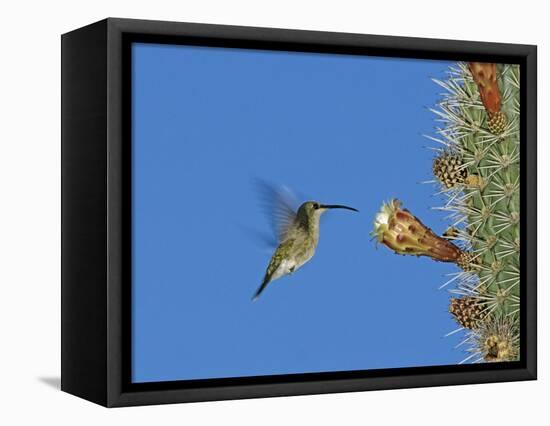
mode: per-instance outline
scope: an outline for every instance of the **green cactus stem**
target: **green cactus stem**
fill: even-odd
[[[515,65],[476,63],[460,63],[451,68],[447,81],[436,81],[445,91],[442,102],[434,110],[443,126],[437,130],[438,137],[430,139],[443,141],[445,155],[460,158],[465,172],[464,182],[453,191],[438,192],[444,197],[444,205],[438,208],[448,213],[449,226],[458,229],[451,241],[474,255],[477,264],[465,278],[457,281],[457,291],[475,298],[484,305],[488,315],[484,322],[484,338],[471,339],[472,351],[479,354],[482,361],[499,361],[512,359],[519,354],[519,328],[514,326],[519,321],[520,235],[519,153],[520,149],[519,126],[520,103],[519,66]],[[502,330],[506,330],[506,340],[502,336]]]

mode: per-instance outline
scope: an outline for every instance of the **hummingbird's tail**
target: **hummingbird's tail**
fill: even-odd
[[[263,281],[262,283],[256,291],[252,298],[253,303],[255,301],[256,301],[267,286],[270,281],[266,276]]]

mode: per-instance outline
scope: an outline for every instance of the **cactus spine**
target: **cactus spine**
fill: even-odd
[[[448,214],[449,230],[440,238],[430,230],[432,240],[439,238],[446,240],[457,249],[438,243],[454,254],[452,259],[462,270],[451,281],[455,286],[451,291],[457,298],[451,299],[449,310],[458,323],[467,330],[465,342],[470,344],[468,362],[512,361],[519,356],[520,241],[519,112],[519,66],[483,63],[459,63],[449,69],[448,79],[444,81],[433,80],[445,90],[441,102],[432,111],[436,114],[438,123],[435,136],[427,136],[441,145],[436,148],[437,155],[433,162],[432,170],[440,188],[438,193],[443,196],[443,205],[436,208]],[[391,211],[386,204],[375,220],[375,234],[380,242],[401,254],[419,254],[410,249],[402,251],[396,243],[402,241],[394,235],[392,240],[391,226],[380,226],[381,213]]]

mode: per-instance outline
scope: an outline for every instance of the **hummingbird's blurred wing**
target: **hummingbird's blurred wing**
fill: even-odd
[[[259,181],[258,184],[261,206],[268,216],[275,235],[279,242],[284,241],[287,235],[288,230],[294,222],[296,218],[296,212],[299,204],[297,198],[289,188],[284,186],[275,186],[264,181]]]

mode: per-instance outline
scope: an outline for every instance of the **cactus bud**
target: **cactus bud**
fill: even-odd
[[[468,65],[470,72],[478,88],[483,105],[488,113],[498,113],[501,109],[501,95],[497,80],[497,71],[495,63],[490,63],[470,62]]]
[[[477,338],[480,352],[486,362],[493,362],[514,361],[519,358],[519,335],[517,323],[510,318],[492,318],[491,321],[485,321],[477,332],[478,336]]]
[[[500,135],[505,131],[507,123],[507,116],[501,111],[493,113],[489,113],[488,116],[487,126],[490,132],[496,135]]]
[[[447,153],[441,154],[441,156],[434,158],[432,168],[434,174],[439,181],[447,188],[452,188],[458,185],[463,184],[467,176],[466,170],[464,167],[460,156]]]
[[[471,297],[451,298],[449,309],[449,311],[460,325],[465,328],[472,329],[476,328],[480,322],[484,319],[486,315],[483,304],[482,305],[477,298],[469,296]]]
[[[496,64],[490,63],[471,62],[467,65],[478,88],[479,94],[488,116],[487,125],[490,132],[496,135],[499,135],[504,132],[507,122],[507,117],[501,110],[502,97],[500,89],[498,85]]]

